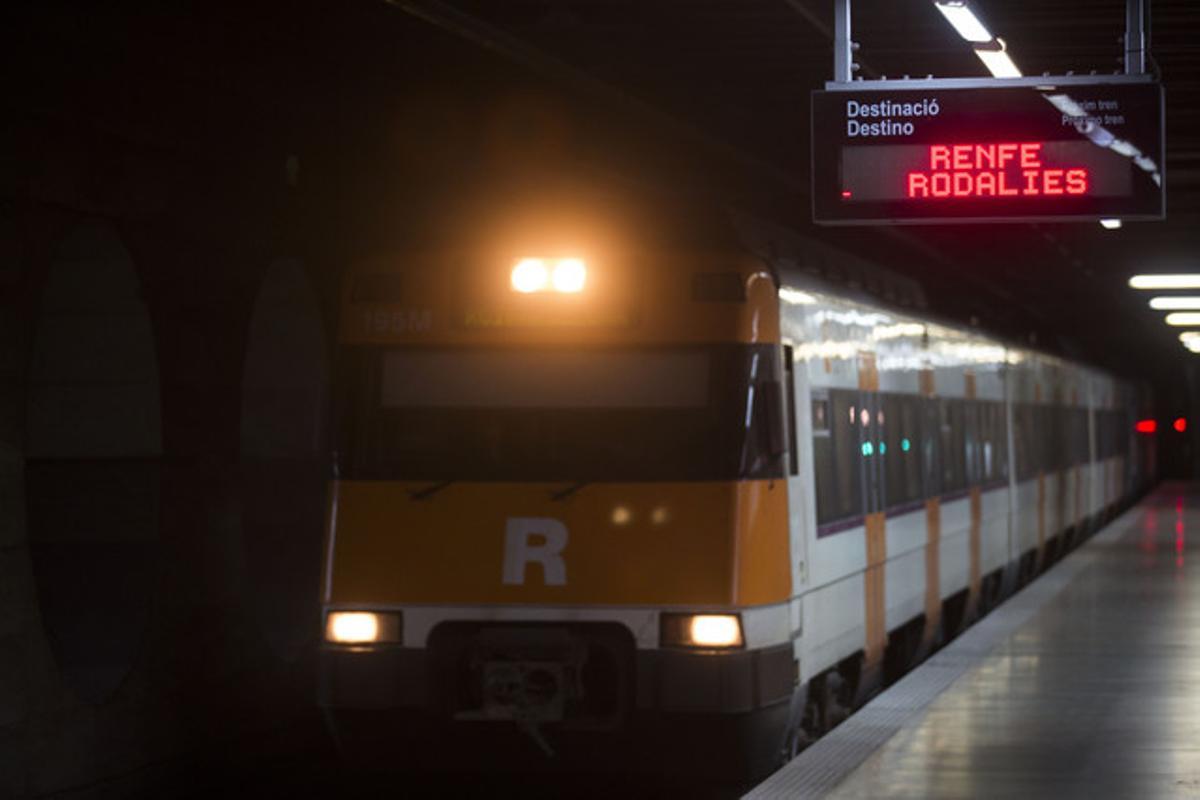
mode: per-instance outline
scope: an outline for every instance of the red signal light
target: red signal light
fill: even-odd
[[[1135,429],[1138,433],[1147,434],[1152,434],[1156,432],[1157,428],[1156,420],[1152,419],[1144,419],[1136,422]]]
[[[1174,420],[1173,426],[1174,430],[1180,433],[1186,432],[1187,424],[1186,418],[1180,417]]]

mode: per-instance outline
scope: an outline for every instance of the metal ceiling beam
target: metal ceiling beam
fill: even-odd
[[[835,17],[834,34],[833,42],[834,46],[834,81],[838,83],[849,83],[853,76],[853,43],[851,37],[851,11],[850,0],[834,0]]]

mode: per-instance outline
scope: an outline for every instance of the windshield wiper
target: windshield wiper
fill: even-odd
[[[551,493],[549,498],[553,501],[559,501],[564,500],[589,484],[591,481],[579,481],[564,488]]]
[[[452,479],[432,484],[423,488],[409,491],[410,500],[422,500],[427,499],[437,493],[456,482]]]

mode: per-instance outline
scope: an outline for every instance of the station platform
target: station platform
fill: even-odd
[[[749,793],[747,798],[1127,798],[1200,797],[1200,552],[1200,484],[1171,483],[1163,485]]]

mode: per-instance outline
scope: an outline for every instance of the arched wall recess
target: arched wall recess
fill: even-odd
[[[112,694],[134,665],[145,628],[156,573],[162,444],[159,370],[153,330],[133,263],[117,232],[108,224],[92,222],[80,225],[64,238],[54,255],[38,302],[27,385],[25,479],[30,551],[43,623],[64,682],[84,700],[100,703]]]
[[[243,536],[255,612],[268,641],[280,657],[291,661],[315,638],[319,625],[316,606],[329,464],[328,410],[329,406],[329,352],[326,329],[312,285],[301,263],[282,259],[271,264],[264,275],[249,326],[243,375],[241,427]]]

